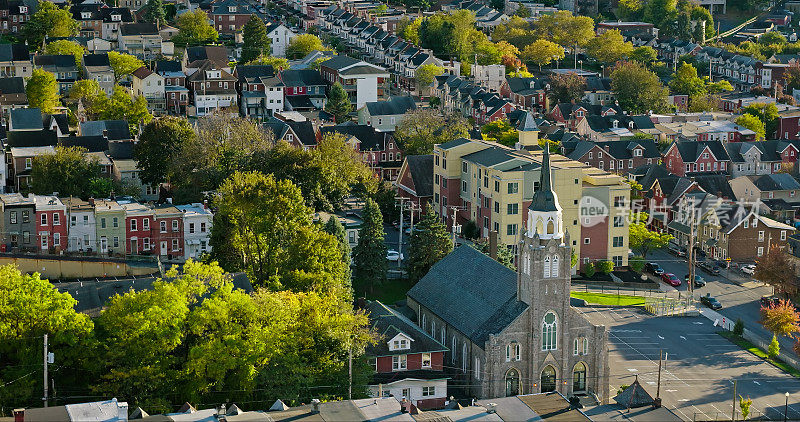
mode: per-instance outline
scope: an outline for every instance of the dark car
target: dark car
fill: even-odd
[[[726,269],[729,267],[729,262],[727,261],[721,260],[717,260],[713,262],[721,268]]]
[[[663,273],[661,276],[662,281],[674,287],[680,286],[681,285],[681,281],[674,274],[670,273]]]
[[[702,261],[697,264],[697,266],[706,272],[713,275],[718,275],[722,272],[721,271],[719,267],[714,265],[710,262],[704,261]]]
[[[771,296],[765,296],[761,297],[760,302],[763,307],[768,307],[771,305],[777,306],[779,303],[781,299],[779,297]]]
[[[685,257],[687,252],[683,249],[675,245],[670,244],[668,247],[668,252],[676,256],[681,257]]]
[[[720,302],[715,298],[710,296],[710,294],[705,295],[707,296],[702,296],[700,299],[701,303],[714,310],[718,310],[723,308]]]
[[[697,287],[703,287],[707,284],[703,277],[699,275],[695,275],[694,278],[694,286]],[[684,281],[688,283],[690,277],[689,273],[684,276]]]
[[[648,262],[645,267],[646,271],[658,276],[663,275],[664,271],[660,266],[658,263],[650,262]]]

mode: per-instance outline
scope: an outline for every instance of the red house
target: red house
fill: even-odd
[[[55,252],[66,249],[68,240],[66,214],[66,207],[57,196],[35,195],[35,205],[36,229],[39,249],[42,253]]]
[[[371,326],[381,337],[375,344],[368,347],[366,354],[375,371],[369,386],[371,396],[393,396],[399,400],[406,399],[420,409],[435,409],[443,407],[447,396],[447,377],[443,368],[444,353],[448,350],[437,338],[438,330],[436,321],[421,321],[421,328],[396,310],[377,301],[364,304],[369,314]]]
[[[136,203],[121,204],[125,210],[126,236],[126,253],[130,255],[147,255],[151,254],[154,248],[153,244],[154,238],[153,234],[154,218],[154,213],[152,209],[144,205]]]
[[[401,167],[395,183],[399,197],[409,199],[412,205],[416,216],[420,214],[428,204],[430,204],[433,198],[433,179],[434,171],[433,166],[434,158],[432,154],[426,155],[418,155],[406,156]]]
[[[238,2],[230,0],[212,4],[213,7],[209,17],[212,19],[214,28],[221,34],[235,34],[241,32],[243,27],[250,19],[253,12],[248,4],[243,2]]]
[[[153,230],[153,244],[154,252],[160,255],[164,259],[170,260],[182,258],[184,253],[184,242],[182,218],[182,212],[172,205],[158,207],[154,209],[154,216],[155,226]]]
[[[704,173],[727,172],[730,168],[730,159],[728,154],[721,141],[689,141],[677,142],[672,143],[664,154],[663,162],[666,168],[673,174],[680,176],[694,175]]]

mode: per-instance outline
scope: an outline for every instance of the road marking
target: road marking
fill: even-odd
[[[635,368],[628,368],[627,370],[631,372],[636,372],[639,371]]]
[[[681,339],[686,340],[687,340],[686,337],[682,336],[680,336]]]
[[[611,333],[640,333],[643,331],[639,330],[610,330]]]
[[[698,325],[702,325],[705,323],[701,322],[695,321],[697,322],[693,322],[693,324]]]
[[[659,339],[664,340],[665,338],[660,335],[658,335]]]
[[[680,399],[676,401],[683,402],[687,402],[690,400],[686,399]]]
[[[672,389],[668,389],[664,391],[671,392],[675,392],[679,390]]]
[[[754,380],[753,382],[757,385],[761,385],[759,382]]]

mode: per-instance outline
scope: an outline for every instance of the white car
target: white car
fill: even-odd
[[[752,275],[754,274],[755,266],[756,265],[749,264],[751,265],[746,265],[741,267],[741,272],[745,274]]]
[[[386,259],[390,261],[396,262],[401,260],[403,259],[403,255],[397,251],[393,250],[389,250],[387,253]]]

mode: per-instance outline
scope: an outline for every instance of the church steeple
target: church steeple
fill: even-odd
[[[532,201],[529,207],[528,218],[528,236],[532,238],[534,234],[538,233],[539,237],[543,239],[559,238],[563,237],[562,213],[562,209],[558,201],[558,197],[552,187],[549,146],[546,144],[542,159],[539,189],[534,191]]]

